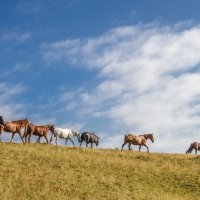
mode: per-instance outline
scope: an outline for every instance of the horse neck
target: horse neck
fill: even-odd
[[[144,134],[142,135],[138,135],[141,137],[145,138],[147,141],[148,137],[148,134]]]

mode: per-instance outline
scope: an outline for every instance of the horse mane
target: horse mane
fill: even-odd
[[[146,133],[148,134],[143,134],[138,136],[142,136],[146,139],[149,139],[149,136],[152,134],[150,133]]]
[[[0,119],[0,124],[4,126],[4,122],[1,120]]]

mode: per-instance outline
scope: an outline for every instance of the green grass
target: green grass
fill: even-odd
[[[18,144],[0,143],[0,200],[9,199],[21,199],[53,199],[51,200],[64,199],[102,200],[105,199],[113,200],[146,199],[164,199],[168,200],[177,199],[200,199],[200,157],[192,155],[179,155],[151,153],[150,154],[144,153],[124,151],[99,149],[69,148],[43,144]]]

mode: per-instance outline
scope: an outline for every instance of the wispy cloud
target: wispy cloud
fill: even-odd
[[[138,132],[154,132],[158,142],[155,146],[154,150],[174,151],[184,151],[188,144],[193,140],[198,140],[198,131],[200,127],[199,103],[200,101],[200,76],[198,68],[200,64],[200,41],[198,40],[200,33],[200,26],[188,24],[184,22],[170,26],[163,26],[156,24],[121,27],[111,30],[97,38],[91,38],[83,40],[78,39],[61,41],[53,43],[46,47],[44,58],[48,63],[60,61],[60,60],[85,66],[89,69],[97,70],[102,80],[97,86],[83,91],[78,95],[80,107],[88,111],[94,116],[101,116],[108,117],[126,130],[130,130]],[[113,135],[117,142],[119,136]],[[180,141],[178,146],[173,147],[177,144],[175,141]],[[169,141],[167,145],[163,145],[165,141]],[[77,97],[72,100],[76,102]],[[187,138],[187,140],[180,140],[183,138]]]
[[[19,44],[21,44],[25,42],[31,37],[31,33],[27,32],[26,33],[22,33],[14,31],[10,32],[8,32],[4,34],[1,38],[1,41],[6,42],[15,42]]]
[[[8,69],[2,70],[2,74],[1,72],[0,77],[3,77],[11,75],[9,74],[20,72],[20,73],[25,72],[30,69],[31,65],[26,63],[19,62],[13,67]]]
[[[44,9],[41,3],[41,1],[27,1],[21,0],[23,1],[20,1],[16,8],[16,10],[20,13],[34,13],[43,12]]]

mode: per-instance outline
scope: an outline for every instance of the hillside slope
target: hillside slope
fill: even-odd
[[[0,143],[0,200],[9,199],[55,199],[83,199],[87,200],[106,199],[112,200],[117,199],[123,200],[134,199],[186,199],[200,199],[200,157],[192,155],[174,155],[166,154],[144,153],[112,150],[76,148],[68,148],[43,144],[18,144]]]

